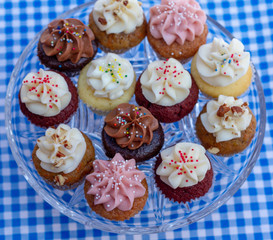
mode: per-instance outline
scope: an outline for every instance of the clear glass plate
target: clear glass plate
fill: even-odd
[[[6,128],[10,146],[14,157],[23,175],[29,183],[45,201],[65,215],[87,226],[115,233],[137,234],[152,233],[176,229],[197,221],[212,212],[226,202],[241,186],[251,171],[259,155],[265,130],[265,103],[261,81],[253,65],[253,81],[248,91],[242,96],[244,100],[249,102],[252,110],[257,120],[257,131],[254,139],[246,150],[229,158],[217,157],[208,153],[212,163],[214,172],[213,186],[205,196],[186,204],[179,204],[164,198],[155,186],[153,173],[154,159],[148,161],[139,165],[140,169],[146,173],[149,190],[149,197],[143,211],[127,221],[121,222],[110,221],[103,218],[91,211],[84,197],[83,184],[74,190],[66,191],[59,191],[46,184],[36,171],[31,158],[31,154],[38,138],[44,134],[46,130],[32,125],[21,112],[19,106],[18,95],[22,80],[31,71],[37,72],[41,66],[36,51],[37,45],[41,32],[29,43],[20,57],[13,71],[7,91],[5,112],[6,116]],[[165,141],[164,148],[181,141],[187,141],[198,142],[195,132],[195,124],[196,118],[204,105],[209,99],[200,93],[198,102],[191,114],[180,121],[172,124],[163,124],[165,135]],[[95,114],[80,101],[78,110],[69,123],[73,127],[77,127],[91,138],[96,150],[96,159],[107,159],[101,145],[101,133],[103,117]],[[134,66],[137,76],[146,68],[149,63],[157,59],[156,55],[150,47],[146,38],[140,45],[121,55],[128,58]],[[209,29],[208,42],[212,41],[213,37],[220,37],[229,43],[232,37],[228,31],[208,16],[207,24]],[[88,24],[88,15],[92,9],[94,1],[92,1],[66,12],[60,18],[75,17]],[[148,16],[149,3],[144,3],[143,7]],[[186,69],[190,69],[190,62],[184,65]],[[102,56],[103,52],[99,51],[96,58]],[[77,76],[72,80],[77,84]]]

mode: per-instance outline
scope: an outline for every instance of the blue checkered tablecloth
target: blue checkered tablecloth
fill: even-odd
[[[16,62],[24,48],[43,27],[62,13],[74,7],[88,1],[78,0],[0,0],[0,239],[112,239],[182,239],[273,239],[273,112],[273,29],[273,5],[272,0],[198,0],[205,12],[229,30],[236,38],[240,39],[251,52],[253,62],[261,78],[263,85],[266,102],[267,120],[265,137],[260,156],[251,174],[236,194],[221,207],[203,219],[182,229],[163,233],[147,235],[123,235],[113,234],[94,229],[89,229],[63,215],[46,203],[29,185],[20,172],[9,148],[5,127],[5,116],[4,112],[6,91],[10,76]]]

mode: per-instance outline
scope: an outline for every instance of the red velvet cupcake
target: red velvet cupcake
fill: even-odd
[[[195,82],[192,78],[188,71],[184,69],[180,62],[172,58],[166,61],[156,61],[150,64],[140,77],[137,83],[135,92],[136,102],[140,105],[146,108],[161,122],[169,123],[178,121],[188,114],[192,111],[198,99],[199,90]]]
[[[205,153],[207,151],[202,146],[197,144],[183,142],[185,143],[179,143],[161,152],[157,159],[155,166],[155,179],[157,186],[164,195],[171,200],[181,203],[181,202],[185,203],[205,195],[211,187],[213,178],[213,170],[210,162]]]
[[[52,126],[69,121],[70,117],[75,113],[78,107],[78,99],[77,90],[70,78],[63,74],[52,70],[47,71],[41,70],[37,73],[29,73],[24,79],[19,94],[19,98],[20,108],[22,112],[29,120],[29,121],[38,126],[46,128]]]

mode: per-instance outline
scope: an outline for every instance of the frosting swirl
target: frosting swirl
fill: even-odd
[[[136,27],[141,26],[144,20],[144,16],[143,9],[140,7],[141,3],[136,0],[98,0],[94,6],[93,13],[93,17],[96,24],[101,31],[106,31],[107,34],[112,34],[112,33],[116,34],[123,33],[127,34],[131,33],[135,31]]]
[[[36,152],[36,156],[40,159],[42,168],[50,172],[57,173],[62,172],[69,173],[75,170],[81,161],[85,153],[86,149],[86,143],[84,138],[82,134],[78,129],[74,128],[71,129],[68,125],[60,124],[57,129],[51,128],[47,129],[45,136],[40,137],[37,141],[38,149]]]
[[[212,100],[207,103],[207,111],[200,116],[203,125],[208,132],[213,134],[214,137],[216,137],[216,142],[228,141],[232,139],[241,137],[241,131],[244,131],[250,124],[252,118],[252,114],[251,114],[247,103],[242,101],[241,99],[234,99],[234,97],[230,97],[219,95],[218,101]]]
[[[108,98],[112,100],[121,97],[124,93],[124,91],[128,89],[132,84],[134,80],[135,76],[133,68],[130,62],[126,59],[122,58],[117,55],[112,53],[108,53],[108,54],[102,57],[92,61],[90,66],[87,72],[87,84],[93,88],[94,92],[94,96]]]
[[[250,56],[249,52],[244,52],[244,45],[237,39],[233,38],[230,44],[226,43],[223,39],[214,38],[213,42],[208,44],[203,45],[199,48],[196,59],[196,64],[197,70],[200,76],[204,81],[213,86],[218,86],[222,87],[227,86],[235,82],[239,79],[244,75],[245,75],[250,65]]]
[[[189,94],[192,83],[191,77],[189,73],[185,70],[180,62],[172,58],[167,61],[156,61],[150,64],[146,70],[143,73],[140,80],[143,94],[149,102],[164,106],[171,106],[181,102],[187,98]]]
[[[153,138],[153,133],[159,126],[158,121],[154,117],[146,108],[142,107],[137,107],[134,105],[126,103],[120,105],[108,114],[105,119],[105,125],[104,129],[108,136],[115,138],[117,144],[122,148],[128,147],[131,150],[137,149],[144,144],[150,144]]]
[[[41,34],[40,42],[44,51],[47,56],[56,56],[57,60],[61,62],[68,60],[71,60],[72,63],[77,63],[80,59],[85,57],[88,58],[93,56],[94,54],[93,46],[91,41],[95,39],[94,35],[90,28],[86,26],[79,20],[70,18],[71,19],[57,19],[48,24],[48,28]]]
[[[116,208],[120,209],[122,211],[127,211],[131,209],[134,203],[134,199],[144,196],[146,189],[141,183],[144,178],[145,180],[145,174],[142,172],[136,169],[135,163],[135,159],[127,160],[125,161],[121,154],[117,153],[111,161],[99,160],[95,160],[93,164],[94,168],[94,172],[90,174],[85,179],[90,182],[91,186],[86,194],[91,194],[95,196],[94,201],[94,205],[103,204],[106,211],[110,211]]]
[[[201,9],[199,4],[194,0],[178,0],[174,1],[170,0],[162,0],[160,5],[153,6],[150,10],[150,31],[153,37],[157,39],[163,38],[167,45],[171,45],[172,43],[176,42],[181,45],[183,45],[185,41],[193,41],[195,38],[195,36],[200,36],[203,32],[205,23],[207,18],[205,13]]]
[[[38,73],[30,73],[24,78],[22,86],[20,92],[20,96],[21,100],[26,106],[29,111],[35,114],[46,117],[56,116],[58,114],[67,107],[71,100],[71,94],[69,91],[68,86],[64,78],[59,74],[53,71],[45,71],[40,69]]]
[[[183,143],[179,143],[172,147],[168,148],[161,152],[162,163],[158,167],[155,174],[159,175],[161,180],[168,185],[174,189],[192,186],[203,180],[207,172],[211,167],[210,161],[208,159],[205,154],[206,150],[200,145],[192,143],[185,142]]]

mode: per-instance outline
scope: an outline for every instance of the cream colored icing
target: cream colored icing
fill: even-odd
[[[126,59],[122,58],[117,55],[113,53],[108,53],[108,54],[91,62],[91,64],[87,72],[87,84],[91,86],[94,91],[94,96],[108,98],[112,100],[121,97],[124,93],[124,91],[128,89],[132,84],[135,78],[135,74],[132,66],[130,62]]]
[[[172,147],[168,148],[161,152],[162,161],[156,170],[156,174],[159,175],[161,180],[168,185],[174,189],[192,186],[203,180],[207,172],[211,167],[210,161],[208,159],[205,154],[206,150],[200,145],[194,143],[185,142],[179,143]]]
[[[205,24],[207,18],[205,13],[201,9],[199,4],[194,0],[178,0],[174,1],[168,0],[162,0],[160,5],[153,6],[150,10],[150,31],[153,37],[157,39],[163,38],[167,45],[171,45],[172,43],[176,42],[181,45],[183,45],[185,41],[193,41],[195,38],[195,36],[200,36],[203,32]]]
[[[188,71],[185,70],[180,62],[172,58],[167,61],[156,61],[150,64],[146,70],[143,73],[140,80],[143,94],[149,102],[164,106],[171,106],[181,102],[187,98],[189,94],[192,83],[191,77]]]
[[[65,108],[67,107],[71,100],[71,94],[69,91],[68,86],[64,78],[59,74],[53,71],[45,71],[40,69],[38,73],[31,72],[24,78],[20,92],[20,96],[21,100],[26,106],[29,111],[35,114],[46,117],[56,116],[58,114]]]
[[[213,42],[208,44],[202,45],[199,49],[197,55],[196,62],[196,66],[199,74],[202,79],[209,84],[213,86],[218,86],[222,87],[227,86],[235,82],[243,76],[245,75],[250,65],[250,56],[249,52],[244,52],[244,45],[237,39],[233,38],[230,44],[226,43],[223,39],[214,38]]]
[[[136,0],[98,0],[94,6],[93,13],[93,17],[96,24],[101,31],[106,31],[107,34],[112,34],[112,33],[116,34],[123,33],[123,32],[127,34],[131,33],[135,31],[136,27],[141,26],[144,20],[144,15],[143,10],[140,6],[141,4]]]
[[[73,171],[77,168],[83,157],[86,151],[86,143],[84,138],[82,134],[79,130],[75,128],[71,128],[67,125],[61,123],[56,129],[52,128],[47,129],[45,136],[40,137],[37,141],[38,149],[36,152],[36,156],[38,157],[41,162],[41,167],[49,172],[58,173],[60,172],[69,173]]]
[[[214,137],[216,137],[216,142],[222,142],[241,137],[241,131],[244,131],[250,124],[253,115],[249,111],[248,104],[244,102],[240,99],[235,100],[234,97],[229,97],[220,95],[217,100],[212,100],[207,103],[207,112],[202,114],[201,115],[201,120],[203,125],[208,132],[213,134]],[[217,113],[219,109],[223,105],[227,108],[226,112],[223,117],[219,117]],[[235,112],[231,108],[235,106],[241,108],[243,112]]]

